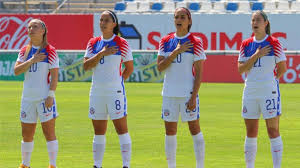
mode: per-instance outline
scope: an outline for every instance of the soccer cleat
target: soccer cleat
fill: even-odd
[[[31,168],[27,166],[26,166],[23,164],[22,164],[18,167],[21,168]]]
[[[98,167],[94,165],[93,168],[98,168]],[[101,166],[100,168],[102,168]]]
[[[51,165],[50,164],[48,168],[57,168],[55,166]]]
[[[123,168],[129,168],[127,166],[123,166]]]

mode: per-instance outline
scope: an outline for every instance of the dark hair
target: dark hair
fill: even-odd
[[[259,13],[264,19],[264,21],[268,21],[268,23],[265,29],[266,33],[266,34],[271,35],[270,26],[270,22],[268,18],[268,17],[264,11],[260,10],[255,13]]]
[[[116,15],[113,11],[109,10],[105,10],[107,11],[103,11],[109,13],[114,23],[116,23],[116,25],[113,30],[113,33],[116,35],[120,34],[119,33],[119,26],[118,19]]]
[[[188,19],[192,21],[191,12],[189,11],[190,10],[184,7],[180,7],[176,9],[174,13],[174,17],[176,12],[176,11],[182,9],[184,9],[187,15],[188,15]],[[192,24],[192,23],[188,25],[188,33],[190,31]]]

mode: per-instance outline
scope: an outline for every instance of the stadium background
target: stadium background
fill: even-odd
[[[278,38],[283,45],[287,58],[288,70],[282,78],[280,83],[300,83],[300,0],[256,0],[238,0],[234,1],[226,0],[88,0],[0,0],[0,122],[0,167],[13,167],[20,162],[20,128],[18,124],[18,111],[21,97],[22,83],[13,81],[23,81],[24,75],[14,76],[13,69],[19,49],[29,41],[25,27],[32,18],[39,18],[45,21],[49,30],[48,37],[49,43],[56,47],[60,58],[60,67],[59,80],[65,82],[59,84],[57,95],[58,102],[61,103],[60,113],[62,119],[58,121],[57,129],[59,140],[66,139],[72,141],[74,136],[82,151],[65,147],[68,142],[63,142],[58,161],[58,167],[65,167],[73,162],[72,157],[83,162],[73,167],[84,167],[91,163],[92,157],[89,149],[92,135],[90,123],[85,112],[88,105],[88,94],[89,82],[79,83],[74,81],[91,81],[91,71],[83,72],[82,59],[87,42],[91,37],[100,35],[99,24],[100,13],[104,10],[111,9],[117,12],[121,28],[120,35],[128,40],[133,50],[135,70],[126,84],[129,101],[129,110],[132,116],[129,120],[129,125],[132,130],[136,130],[140,135],[133,134],[140,151],[133,153],[133,167],[166,167],[163,146],[163,125],[159,117],[161,102],[160,94],[161,84],[154,84],[163,80],[163,73],[158,72],[156,66],[157,49],[160,38],[175,30],[172,18],[175,7],[184,6],[192,10],[193,24],[191,31],[197,35],[203,42],[208,58],[205,63],[203,85],[200,91],[202,117],[201,124],[206,134],[207,151],[206,166],[215,168],[232,167],[244,167],[242,149],[244,134],[244,128],[240,112],[240,107],[243,77],[237,71],[237,59],[239,46],[243,40],[251,36],[250,18],[253,11],[260,9],[266,11],[270,19],[272,35]],[[290,168],[300,168],[299,153],[300,124],[299,126],[300,89],[299,84],[283,84],[282,89],[284,114],[281,121],[281,128],[285,143],[283,166]],[[180,124],[179,133],[189,140],[179,140],[178,144],[186,144],[178,150],[178,167],[194,167],[193,154],[181,150],[192,149],[186,125]],[[271,157],[269,153],[268,142],[263,121],[260,122],[262,135],[257,163],[257,167],[271,167]],[[109,148],[105,155],[104,162],[105,167],[115,167],[114,158],[119,158],[118,143],[113,141],[115,148]],[[33,167],[39,167],[47,165],[47,156],[42,149],[33,154]],[[71,122],[70,118],[88,127],[90,131],[88,132],[80,126],[75,124],[66,125],[76,130],[67,130],[63,122]],[[43,146],[42,133],[37,130],[37,146]],[[145,116],[139,116],[140,109],[150,104],[157,106],[144,110]],[[146,146],[144,150],[151,153],[147,155],[143,151],[143,143],[145,139],[152,141],[150,146]],[[109,124],[108,139],[115,136],[113,126]],[[71,115],[72,110],[81,112],[77,118]],[[150,151],[154,147],[152,142],[157,142],[156,152]],[[66,108],[74,105],[70,102],[78,103],[78,108]],[[215,119],[219,112],[226,113],[221,115],[222,119]],[[220,134],[218,128],[227,128],[221,130],[228,135]],[[138,120],[153,120],[142,123]],[[228,142],[233,143],[235,147],[229,146]],[[232,150],[230,158],[227,150]],[[66,134],[71,138],[62,138]],[[229,116],[231,124],[227,123]],[[227,144],[222,144],[222,138]],[[150,131],[149,135],[143,131]],[[145,128],[142,131],[138,127]]]

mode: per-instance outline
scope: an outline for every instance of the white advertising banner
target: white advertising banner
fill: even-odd
[[[192,14],[193,24],[191,29],[203,42],[205,50],[239,50],[239,46],[243,40],[251,36],[252,32],[251,27],[251,14]],[[127,14],[117,14],[121,28],[121,35],[125,37],[129,42],[132,49],[158,50],[158,44],[161,38],[171,32],[175,32],[175,28],[173,20],[173,14]],[[282,44],[285,50],[300,50],[300,14],[269,14],[269,18],[271,25],[271,29],[272,35],[278,38]],[[94,14],[94,36],[98,36],[101,35],[99,26],[100,14]]]

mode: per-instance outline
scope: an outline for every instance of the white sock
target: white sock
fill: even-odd
[[[102,167],[102,163],[105,149],[106,140],[105,135],[94,135],[93,144],[93,153],[94,165],[99,168]]]
[[[257,138],[252,138],[246,137],[244,147],[245,156],[246,166],[248,168],[254,168],[256,155],[257,151]]]
[[[280,135],[279,137],[271,139],[270,138],[271,145],[271,149],[273,161],[273,168],[280,168],[281,166],[282,155],[283,149],[283,143]]]
[[[166,135],[165,138],[165,150],[168,164],[168,168],[176,168],[176,156],[177,140],[176,135],[170,136]]]
[[[204,161],[205,151],[205,147],[204,138],[202,132],[198,133],[197,135],[193,135],[194,149],[196,160],[196,168],[204,168]]]
[[[122,157],[123,162],[123,166],[127,166],[128,168],[130,167],[131,153],[131,139],[129,133],[124,133],[126,134],[119,135],[120,144]]]
[[[34,144],[33,140],[32,142],[26,142],[22,141],[21,144],[22,160],[22,164],[24,164],[24,165],[29,167],[30,166],[31,154],[33,150]]]
[[[47,142],[47,146],[49,158],[50,165],[57,167],[56,166],[56,161],[58,149],[58,141],[56,140],[51,141]]]

